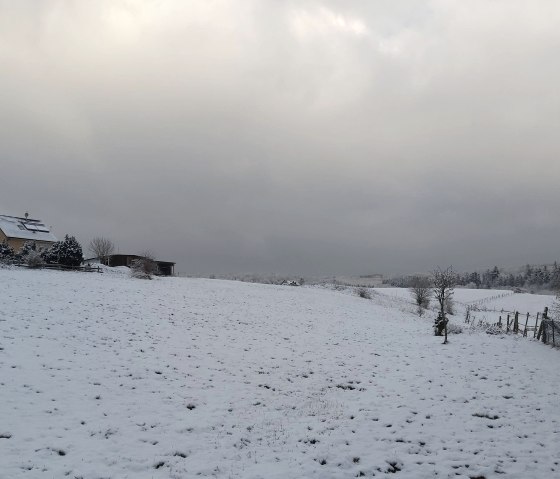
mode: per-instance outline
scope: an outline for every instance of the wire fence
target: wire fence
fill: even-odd
[[[485,328],[488,332],[520,334],[524,337],[532,337],[545,343],[555,347],[560,346],[560,321],[556,321],[548,317],[548,308],[546,307],[543,312],[522,314],[518,311],[513,311],[480,309],[476,303],[467,307],[466,314],[465,323],[472,324]],[[494,313],[494,320],[489,320],[487,313]],[[496,321],[496,313],[500,313]]]

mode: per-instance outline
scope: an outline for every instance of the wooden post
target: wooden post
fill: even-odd
[[[534,338],[536,338],[537,334],[537,328],[540,312],[538,312],[536,316],[535,326],[534,331]]]
[[[507,318],[507,327],[506,332],[509,332],[510,328],[510,316],[508,313]]]
[[[552,321],[552,338],[553,348],[555,345],[555,324],[553,319]]]
[[[542,333],[542,341],[547,344],[548,340],[545,327],[544,326],[544,321],[548,320],[548,307],[545,307],[545,309],[542,316],[541,327],[539,333],[540,336]]]
[[[519,313],[520,312],[516,311],[515,314],[513,330],[513,331],[516,335],[518,333],[519,325],[518,321]]]
[[[527,335],[527,329],[529,317],[529,313],[528,311],[526,318],[525,326],[524,330],[523,337],[526,337]]]
[[[502,324],[502,317],[501,315],[499,317],[498,326],[501,330]]]

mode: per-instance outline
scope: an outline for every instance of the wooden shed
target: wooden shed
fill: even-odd
[[[108,255],[107,266],[113,267],[124,266],[131,267],[132,263],[136,260],[145,258],[141,255],[121,254],[114,254],[109,256]],[[174,270],[175,263],[166,261],[154,260],[158,267],[158,274],[162,276],[174,276],[175,273]],[[100,261],[97,257],[84,260],[84,263],[95,261]]]

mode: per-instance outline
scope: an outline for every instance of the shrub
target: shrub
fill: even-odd
[[[462,327],[459,325],[451,323],[448,323],[447,327],[449,335],[450,334],[461,334],[463,331]]]
[[[366,288],[364,287],[360,287],[355,290],[357,295],[362,298],[367,299],[371,299],[371,295],[370,291]]]
[[[26,262],[26,258],[31,252],[35,252],[36,250],[36,245],[34,241],[26,241],[23,245],[19,252],[15,255],[15,259],[21,262]]]
[[[55,242],[47,249],[41,252],[41,256],[45,263],[50,264],[57,264],[58,262],[59,251],[61,242]]]
[[[44,263],[43,258],[42,258],[40,253],[36,251],[32,250],[24,257],[25,264],[30,268],[40,268]]]
[[[15,252],[11,246],[5,241],[1,243],[0,244],[0,263],[4,263],[8,264],[13,262],[16,256]]]
[[[158,273],[158,267],[156,261],[151,253],[144,253],[141,257],[133,261],[131,265],[131,276],[135,278],[144,279],[152,279],[153,275]]]
[[[434,332],[435,336],[442,336],[446,327],[448,320],[444,318],[441,312],[442,311],[440,311],[434,321]]]
[[[432,293],[430,280],[428,277],[418,276],[411,277],[410,288],[409,288],[417,306],[418,306],[418,312],[419,316],[422,316],[424,312],[423,310],[429,308],[430,298]]]
[[[488,334],[495,335],[499,335],[504,334],[504,333],[501,328],[495,325],[489,325],[486,329],[486,333]]]
[[[445,309],[446,313],[450,315],[454,315],[455,311],[454,304],[453,300],[450,298],[445,302]]]

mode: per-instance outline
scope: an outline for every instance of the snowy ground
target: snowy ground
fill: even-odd
[[[546,306],[550,307],[554,300],[554,296],[524,293],[515,293],[510,290],[501,290],[475,289],[455,288],[453,295],[453,300],[458,306],[474,305],[491,310],[519,311],[521,313],[526,313],[535,314],[543,311]],[[405,288],[380,288],[375,290],[382,294],[392,297],[406,299],[411,299],[411,295],[409,290]]]
[[[466,477],[560,478],[559,352],[530,339],[479,333],[454,335],[447,346],[431,334],[431,318],[417,319],[407,299],[376,294],[371,301],[328,289],[273,286],[211,280],[163,278],[152,281],[132,280],[117,270],[105,274],[0,269],[0,478],[292,478],[398,477],[403,478]]]

